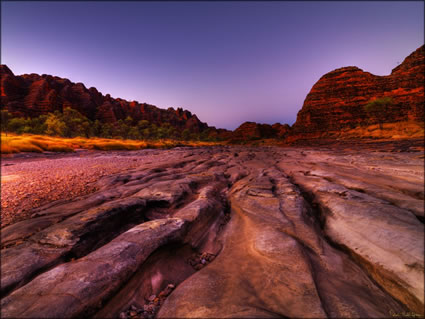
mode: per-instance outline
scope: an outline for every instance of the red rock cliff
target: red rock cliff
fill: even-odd
[[[314,138],[320,137],[329,132],[336,131],[349,127],[354,127],[360,124],[370,123],[370,118],[363,107],[375,99],[388,97],[392,100],[382,115],[381,122],[397,122],[410,120],[423,121],[424,117],[424,94],[425,48],[421,46],[404,60],[402,64],[393,69],[389,76],[377,76],[355,67],[345,67],[337,69],[324,75],[312,88],[305,100],[302,108],[298,113],[296,123],[293,125],[290,140]]]
[[[245,122],[239,126],[236,130],[231,133],[230,139],[234,142],[259,139],[276,138],[282,138],[286,136],[290,129],[289,125],[285,124],[276,123],[272,125],[266,124],[261,124],[253,122]]]
[[[92,120],[99,120],[104,123],[112,123],[120,119],[124,119],[129,115],[137,121],[146,120],[157,125],[168,123],[180,130],[188,129],[192,132],[198,133],[208,128],[207,124],[200,121],[197,116],[186,110],[170,108],[166,110],[145,103],[131,102],[118,98],[112,98],[108,93],[105,97],[93,87],[88,89],[81,83],[74,83],[69,80],[50,75],[26,74],[17,77],[6,65],[1,65],[1,106],[17,116],[27,116],[32,117],[56,111],[61,111],[66,107],[71,107]]]

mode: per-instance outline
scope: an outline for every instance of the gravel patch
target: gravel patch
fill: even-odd
[[[137,151],[136,152],[110,153],[101,152],[97,153],[68,155],[63,157],[31,157],[27,159],[18,158],[14,159],[2,159],[1,176],[1,228],[25,219],[30,218],[31,210],[56,200],[70,200],[96,191],[95,182],[104,176],[121,172],[141,166],[147,159],[152,160],[150,151]]]

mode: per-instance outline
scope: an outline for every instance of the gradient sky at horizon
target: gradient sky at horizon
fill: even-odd
[[[201,120],[219,128],[234,129],[246,121],[272,124],[277,122],[293,124],[306,96],[316,81],[326,73],[340,67],[353,65],[377,75],[387,75],[412,52],[424,43],[424,1],[354,2],[292,2],[288,1],[266,2],[94,2],[1,2],[1,63],[6,64],[17,75],[27,73],[49,74],[67,78],[74,82],[83,82],[87,88],[94,86],[102,93],[132,101],[146,102],[162,108],[182,107],[196,114]]]

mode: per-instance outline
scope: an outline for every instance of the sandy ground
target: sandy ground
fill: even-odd
[[[95,182],[104,176],[122,172],[139,166],[152,158],[157,151],[149,150],[128,152],[92,152],[86,151],[69,154],[23,154],[13,157],[3,157],[1,163],[1,228],[27,218],[31,215],[31,210],[56,200],[71,200],[77,197],[91,193],[96,190]]]

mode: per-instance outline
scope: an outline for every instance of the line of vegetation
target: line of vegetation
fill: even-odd
[[[1,154],[24,152],[41,152],[45,151],[58,152],[69,152],[78,149],[115,150],[136,150],[146,148],[168,148],[180,146],[197,146],[216,145],[219,139],[210,135],[210,131],[206,130],[199,134],[191,132],[187,129],[180,131],[175,128],[169,123],[158,126],[145,120],[136,121],[130,117],[113,123],[102,123],[98,120],[92,121],[74,109],[67,107],[62,113],[58,111],[37,117],[15,117],[5,109],[1,111]]]
[[[185,141],[218,141],[217,137],[213,136],[208,128],[200,133],[191,132],[190,129],[178,130],[169,123],[165,123],[160,126],[145,120],[136,121],[130,116],[123,120],[119,120],[115,123],[102,123],[98,120],[92,121],[74,109],[67,107],[61,112],[57,111],[36,117],[15,117],[6,110],[1,110],[1,131],[5,133],[26,134],[36,134],[70,138],[75,137],[84,137],[89,138],[93,137],[117,139],[146,140],[151,141],[163,139],[169,139]]]

